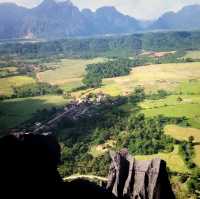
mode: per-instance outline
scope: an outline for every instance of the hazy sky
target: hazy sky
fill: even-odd
[[[158,17],[162,14],[167,11],[176,11],[182,8],[183,6],[193,4],[200,4],[200,0],[71,0],[73,3],[81,9],[84,8],[89,8],[93,10],[97,9],[98,7],[105,6],[114,6],[120,11],[124,13],[140,19],[154,19]],[[43,0],[0,0],[0,2],[12,2],[28,7],[32,7],[38,5]]]

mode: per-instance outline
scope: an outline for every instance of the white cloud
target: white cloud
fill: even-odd
[[[126,14],[142,19],[151,19],[159,17],[162,14],[167,11],[176,11],[180,9],[184,6],[192,4],[200,4],[200,0],[71,0],[73,3],[81,9],[85,8],[89,8],[93,10],[94,10],[102,6],[114,6],[120,11]],[[28,7],[32,7],[38,5],[43,0],[0,0],[0,2],[8,2],[8,1],[16,3],[19,5],[22,5]]]

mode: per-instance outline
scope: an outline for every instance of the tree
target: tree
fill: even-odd
[[[86,75],[84,79],[83,80],[83,84],[88,87],[92,88],[96,88],[101,86],[102,82],[102,78],[100,76],[96,75]]]
[[[184,100],[179,96],[177,99],[178,102],[182,102]]]
[[[193,143],[193,142],[195,138],[193,136],[189,136],[188,141],[190,142],[188,143]]]

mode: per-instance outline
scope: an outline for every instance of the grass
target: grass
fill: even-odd
[[[198,80],[189,80],[191,81],[186,81],[182,83],[177,87],[175,91],[176,93],[187,94],[199,94],[200,96],[200,81]]]
[[[200,145],[196,145],[194,146],[195,154],[195,155],[193,159],[194,163],[200,167],[200,153],[199,155],[200,151]]]
[[[164,99],[158,100],[146,100],[140,104],[142,111],[147,117],[151,117],[159,115],[163,115],[169,117],[182,117],[184,116],[188,118],[190,123],[192,127],[199,128],[200,128],[200,95],[171,95]],[[182,102],[178,101],[179,96],[180,98],[181,96]]]
[[[197,51],[187,51],[185,56],[182,58],[188,59],[186,58],[196,59],[200,59],[200,51],[196,50]]]
[[[62,96],[55,96],[51,95],[53,96],[46,96],[34,97],[17,99],[5,100],[0,102],[0,129],[14,128],[16,126],[22,123],[31,118],[32,115],[38,110],[46,108],[47,109],[54,107],[64,106],[67,102]]]
[[[194,138],[195,147],[194,145],[195,152],[195,155],[193,160],[199,167],[200,165],[200,153],[199,155],[200,149],[200,131],[199,129],[191,128],[185,128],[174,125],[167,125],[165,128],[165,133],[178,140],[184,140],[188,141],[188,138],[191,136],[195,137]]]
[[[152,65],[137,67],[133,69],[129,75],[120,77],[104,79],[104,85],[97,91],[104,91],[105,87],[109,94],[114,95],[118,94],[122,95],[126,95],[133,91],[138,85],[144,87],[146,92],[154,92],[160,89],[163,89],[168,91],[172,91],[176,90],[178,86],[184,82],[191,81],[198,81],[200,78],[200,62],[194,62],[192,63],[182,63],[162,64]],[[115,93],[114,89],[118,91]],[[196,88],[193,89],[198,89],[197,85]],[[189,88],[190,84],[188,87]]]
[[[175,194],[175,198],[178,199],[195,199],[195,197],[191,196],[191,195],[188,190],[187,185],[187,181],[183,183],[181,182],[180,181],[180,177],[178,176],[171,176],[170,180],[171,182],[172,188]]]
[[[192,136],[195,138],[194,142],[200,142],[200,129],[190,128],[181,127],[176,125],[167,125],[165,128],[165,133],[178,140],[183,140],[188,141],[188,139],[191,135]]]
[[[1,68],[0,66],[0,72],[3,71],[16,72],[17,71],[17,67],[3,67]]]
[[[43,72],[37,74],[38,81],[47,82],[51,84],[57,85],[61,85],[67,90],[71,87],[73,87],[81,84],[82,78],[85,73],[85,71],[86,65],[94,63],[97,63],[105,61],[105,59],[103,58],[97,58],[93,59],[64,59],[60,61],[62,62],[56,63],[52,63],[48,64],[53,66],[52,67],[56,69],[52,70],[50,70]]]
[[[13,91],[13,88],[11,87],[16,87],[24,85],[29,84],[35,83],[35,80],[33,78],[26,76],[13,76],[15,77],[0,78],[0,95],[3,95],[8,96],[12,95]]]
[[[170,153],[160,153],[152,155],[139,155],[135,156],[136,160],[150,160],[154,158],[161,158],[161,159],[166,161],[167,162],[167,166],[171,169],[169,170],[182,173],[190,172],[189,171],[186,166],[183,160],[179,154],[178,149],[178,145],[175,145],[174,151]]]

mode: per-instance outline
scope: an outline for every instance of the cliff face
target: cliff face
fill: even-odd
[[[120,153],[111,152],[112,164],[111,163],[108,179],[107,189],[111,191],[116,197],[130,199],[171,199],[175,198],[171,188],[166,168],[166,163],[162,160],[158,159],[154,159],[150,161],[138,161],[128,154],[128,152],[123,149]]]
[[[0,183],[1,187],[0,196],[2,199],[6,192],[6,199],[14,193],[15,197],[33,196],[37,197],[44,193],[46,197],[56,193],[56,198],[63,198],[63,194],[68,198],[76,199],[77,198],[106,199],[119,198],[134,199],[138,198],[149,199],[169,199],[174,198],[167,175],[165,162],[158,159],[143,162],[134,160],[127,152],[111,153],[111,156],[113,161],[110,167],[110,171],[108,181],[107,190],[95,184],[85,180],[75,180],[69,183],[63,181],[58,172],[57,167],[60,162],[60,146],[54,137],[49,134],[42,134],[38,135],[32,134],[17,134],[4,137],[0,139]],[[17,192],[13,192],[12,190],[18,190]]]

